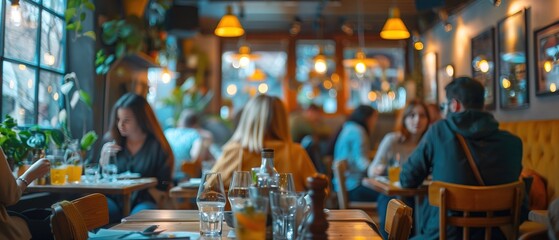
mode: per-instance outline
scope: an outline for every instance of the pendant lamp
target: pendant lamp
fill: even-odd
[[[223,37],[238,37],[243,35],[244,34],[244,30],[239,20],[236,16],[232,14],[232,9],[231,5],[228,5],[226,14],[222,17],[214,32],[216,36]]]
[[[410,37],[410,34],[400,17],[400,10],[396,7],[392,7],[389,11],[389,17],[386,22],[380,34],[383,39],[395,40],[406,39]]]

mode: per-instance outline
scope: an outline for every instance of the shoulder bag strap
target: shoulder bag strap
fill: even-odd
[[[485,186],[485,184],[476,165],[470,150],[463,136],[457,133],[456,134],[456,135],[463,150],[466,155],[467,158],[470,166],[476,178],[476,179],[481,186]]]

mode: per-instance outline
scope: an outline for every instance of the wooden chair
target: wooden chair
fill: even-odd
[[[187,161],[183,161],[181,168],[182,172],[183,172],[188,175],[189,178],[200,178],[202,173],[201,158],[199,158],[192,162]]]
[[[96,193],[71,201],[63,201],[53,205],[54,213],[51,217],[51,225],[53,234],[56,239],[71,239],[80,240],[88,238],[88,231],[101,227],[109,223],[109,219],[108,204],[105,196],[101,194]]]
[[[385,230],[388,234],[388,240],[408,240],[411,230],[413,221],[412,215],[413,211],[411,207],[407,206],[405,203],[398,199],[393,199],[388,203],[387,210],[386,219]]]
[[[350,208],[359,209],[376,209],[377,204],[376,203],[376,199],[372,199],[368,202],[361,202],[349,201],[348,192],[345,185],[345,179],[346,181],[345,173],[347,169],[347,164],[348,166],[347,160],[342,160],[334,162],[333,171],[334,178],[337,179],[336,183],[336,187],[338,191],[337,194],[339,209],[346,209]]]
[[[470,239],[469,227],[478,227],[485,228],[485,239],[491,239],[491,227],[500,227],[508,240],[517,239],[518,232],[520,208],[523,194],[524,183],[520,181],[508,184],[492,186],[469,186],[433,181],[429,187],[429,204],[440,208],[439,221],[439,232],[441,240],[446,239],[446,224],[461,227],[463,227],[463,239]],[[498,211],[510,211],[510,214],[505,216],[494,216],[493,213]],[[449,216],[447,211],[454,211],[463,212],[463,216]],[[469,216],[473,212],[484,212],[487,216]]]

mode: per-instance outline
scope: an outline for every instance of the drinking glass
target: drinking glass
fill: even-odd
[[[395,157],[389,162],[388,173],[388,177],[390,184],[394,184],[398,182],[399,182],[399,177],[401,169],[400,164],[400,157],[399,153],[397,153],[393,156]]]
[[[95,162],[89,162],[91,163],[86,163],[84,166],[85,177],[85,181],[88,183],[97,183],[100,177],[99,174],[99,164]]]
[[[202,181],[199,187],[198,194],[196,200],[198,206],[200,219],[200,234],[204,236],[221,236],[222,230],[223,213],[226,201],[223,184],[220,173],[209,172],[203,175]]]
[[[271,191],[270,194],[270,198],[272,214],[273,224],[273,233],[274,239],[284,240],[291,239],[295,239],[295,216],[297,209],[297,197],[296,193],[292,192],[278,191]]]
[[[233,175],[228,194],[229,201],[232,206],[238,203],[242,203],[245,200],[249,198],[249,189],[252,180],[251,173],[247,171],[236,171]]]
[[[288,192],[292,192],[294,193],[296,191],[293,177],[292,173],[280,173],[278,179],[278,190],[281,191]]]
[[[65,184],[66,180],[67,165],[66,164],[64,158],[64,154],[61,150],[55,149],[52,155],[47,156],[47,158],[51,163],[50,174],[51,184],[54,185],[61,185]]]
[[[108,154],[109,158],[107,163],[103,165],[101,165],[102,170],[102,174],[104,181],[111,182],[116,182],[117,180],[118,169],[117,162],[117,152],[115,151],[109,150],[107,154]]]
[[[236,239],[243,240],[247,240],[266,239],[266,231],[267,215],[269,202],[267,198],[263,197],[257,197],[253,198],[249,198],[245,201],[239,204],[232,205],[233,212],[234,214],[235,230]]]
[[[78,183],[80,182],[83,169],[82,159],[81,155],[79,151],[68,152],[66,161],[67,167],[67,179],[69,183]]]

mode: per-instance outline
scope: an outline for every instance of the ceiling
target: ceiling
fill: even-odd
[[[227,5],[232,5],[234,14],[238,16],[247,33],[288,33],[290,28],[296,17],[301,20],[301,34],[313,35],[319,33],[319,16],[323,16],[324,34],[331,34],[342,33],[341,26],[345,23],[354,29],[356,34],[360,15],[362,17],[365,34],[379,34],[388,16],[389,7],[396,6],[400,9],[402,19],[410,30],[417,30],[421,32],[431,26],[438,18],[438,14],[430,5],[443,4],[437,8],[444,8],[451,13],[464,6],[473,0],[290,0],[184,0],[175,0],[175,5],[194,5],[198,7],[200,31],[204,33],[212,33],[220,18],[225,14]],[[422,9],[418,10],[418,4]]]

